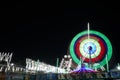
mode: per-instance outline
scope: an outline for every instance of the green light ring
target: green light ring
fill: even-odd
[[[103,34],[99,32],[94,30],[90,30],[90,34],[94,34],[100,36],[105,42],[108,49],[106,56],[107,56],[109,62],[110,58],[111,60],[112,54],[112,46],[109,39]],[[87,34],[87,30],[85,31],[84,31],[80,33],[77,34],[72,40],[70,44],[70,54],[72,58],[75,63],[79,64],[79,60],[80,61],[76,56],[74,50],[74,45],[78,38],[86,34]],[[101,68],[100,67],[105,65],[106,63],[106,59],[104,58],[99,64],[101,65],[96,65],[99,63],[95,63],[93,66],[97,68]]]

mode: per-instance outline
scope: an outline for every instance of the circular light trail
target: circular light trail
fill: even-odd
[[[81,32],[76,35],[72,40],[70,44],[70,54],[73,60],[76,64],[79,64],[81,58],[85,58],[84,62],[89,63],[90,59],[90,54],[91,56],[91,60],[93,64],[93,67],[97,68],[101,68],[100,67],[105,65],[106,63],[106,56],[109,62],[110,58],[111,60],[112,54],[112,46],[109,39],[103,34],[99,32],[94,30],[90,30],[89,35],[89,40],[88,37],[88,32],[87,30],[82,32]]]

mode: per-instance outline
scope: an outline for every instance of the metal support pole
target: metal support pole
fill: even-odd
[[[59,58],[57,58],[56,66],[57,68],[57,72],[58,74],[58,70]]]
[[[109,72],[109,69],[108,58],[106,54],[106,58],[107,68],[107,72]]]

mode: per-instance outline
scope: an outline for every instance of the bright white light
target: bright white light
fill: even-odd
[[[120,70],[120,66],[118,66],[117,69]]]
[[[67,58],[67,55],[64,55],[64,58]]]
[[[68,55],[68,58],[70,58],[70,55]]]
[[[117,69],[120,70],[120,64],[118,63]]]
[[[11,63],[11,66],[15,65],[13,64],[15,63]]]

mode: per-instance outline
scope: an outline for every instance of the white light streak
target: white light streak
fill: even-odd
[[[88,38],[89,40],[90,32],[90,25],[89,22],[87,28],[88,26]]]

